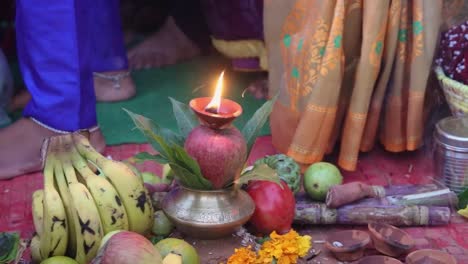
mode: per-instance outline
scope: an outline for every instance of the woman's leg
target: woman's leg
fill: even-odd
[[[97,125],[91,64],[93,55],[93,45],[86,23],[93,20],[91,9],[94,1],[88,0],[52,0],[48,1],[30,0],[17,0],[17,6],[16,23],[18,56],[24,81],[32,96],[31,100],[24,110],[24,118],[6,128],[0,130],[0,178],[8,178],[40,169],[42,165],[41,148],[45,139],[56,134],[92,128]]]
[[[178,62],[190,59],[207,50],[210,42],[208,29],[200,5],[200,1],[196,0],[187,1],[183,0],[170,0],[169,15],[165,22],[160,28],[141,43],[133,48],[128,53],[130,67],[134,69],[139,69],[157,67],[174,64]]]
[[[128,68],[128,64],[122,29],[119,0],[96,0],[93,4],[93,8],[90,10],[92,19],[80,22],[86,24],[85,27],[89,29],[89,35],[93,40],[93,49],[94,55],[92,61],[92,69],[95,73],[94,80],[95,92],[97,101],[117,101],[127,99],[135,95],[135,86],[129,73]]]

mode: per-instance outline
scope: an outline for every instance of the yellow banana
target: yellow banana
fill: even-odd
[[[153,210],[150,197],[145,187],[141,178],[130,169],[127,165],[122,162],[111,160],[103,156],[92,147],[87,139],[79,134],[73,134],[75,144],[79,152],[88,160],[94,163],[115,188],[119,194],[128,216],[129,230],[135,232],[142,234],[145,234],[150,232],[153,221]]]
[[[127,160],[123,160],[125,161],[120,161],[123,163],[132,170],[133,173],[139,177],[143,182],[143,178],[142,175],[138,169],[130,162]]]
[[[70,149],[74,146],[70,135],[62,135],[61,146],[63,149],[61,159],[66,180],[68,183],[68,188],[71,199],[71,204],[73,212],[73,218],[75,226],[76,242],[76,249],[75,260],[79,263],[83,264],[88,263],[96,256],[103,234],[102,226],[98,210],[91,194],[85,186],[77,180],[76,174],[71,162]]]
[[[55,166],[55,179],[63,202],[65,206],[68,222],[69,229],[68,230],[69,241],[68,244],[67,255],[74,258],[76,254],[77,247],[76,240],[77,242],[76,233],[77,229],[75,225],[75,214],[71,196],[68,188],[68,184],[65,178],[63,167],[60,160]],[[60,156],[65,155],[59,147],[58,154]]]
[[[106,178],[97,176],[88,166],[88,163],[81,157],[77,150],[73,147],[71,151],[71,158],[74,167],[84,180],[87,187],[93,197],[100,214],[104,234],[116,230],[128,230],[128,223],[127,214],[119,196],[117,192],[110,182]]]
[[[34,192],[32,196],[32,208],[33,222],[35,229],[36,232],[38,236],[42,236],[43,232],[43,195],[44,193],[42,189],[34,191]]]
[[[54,149],[55,147],[55,138],[52,138],[49,148],[43,173],[44,175],[43,209],[43,228],[40,240],[40,248],[41,256],[44,258],[55,256],[64,255],[66,251],[68,238],[68,222],[63,202],[59,194],[55,188],[54,179],[54,167],[56,162],[57,162]]]
[[[40,263],[43,259],[41,255],[40,248],[40,239],[38,235],[37,234],[33,236],[33,237],[30,244],[31,256],[33,263]]]

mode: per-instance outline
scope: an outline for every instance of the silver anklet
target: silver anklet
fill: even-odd
[[[41,122],[34,118],[30,117],[31,120],[40,126],[56,133],[61,134],[68,134],[72,132],[66,131],[55,129]]]
[[[118,89],[122,88],[121,87],[121,85],[120,81],[130,75],[130,73],[128,70],[127,72],[119,73],[120,74],[111,75],[95,72],[93,72],[93,76],[102,78],[113,82],[113,88]]]
[[[28,118],[30,119],[37,124],[42,127],[59,134],[68,134],[73,133],[73,132],[61,130],[56,129],[49,126],[41,122],[34,118],[30,117]],[[100,129],[100,128],[97,124],[96,126],[86,129],[81,129],[76,131],[81,132],[83,131],[91,133],[96,131]]]

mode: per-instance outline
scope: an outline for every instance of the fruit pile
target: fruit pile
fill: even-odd
[[[265,164],[274,170],[281,180],[281,184],[265,180],[254,180],[249,182],[246,188],[247,192],[255,203],[255,211],[248,223],[248,228],[256,234],[267,235],[274,231],[280,234],[285,234],[290,231],[295,216],[296,202],[295,197],[303,187],[308,197],[315,201],[324,202],[330,187],[342,184],[343,178],[339,170],[335,165],[325,162],[318,162],[309,166],[301,178],[300,166],[291,158],[283,154],[275,154],[277,155],[266,156],[256,161],[253,167]]]
[[[49,144],[46,155],[44,172],[44,188],[34,192],[32,208],[33,212],[33,220],[36,232],[31,243],[31,252],[33,261],[38,262],[54,256],[67,256],[74,259],[79,263],[88,263],[96,256],[103,237],[110,232],[118,230],[127,230],[141,234],[146,234],[150,232],[153,224],[153,209],[149,195],[138,172],[128,164],[106,158],[94,149],[86,138],[79,134],[69,134],[51,138]]]

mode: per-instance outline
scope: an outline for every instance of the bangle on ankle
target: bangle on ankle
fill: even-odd
[[[120,81],[130,75],[130,72],[128,71],[126,72],[115,74],[106,74],[95,72],[94,71],[93,76],[101,78],[112,81],[113,82],[113,86],[115,89],[119,89],[121,88],[121,84]]]
[[[60,130],[53,128],[41,122],[34,118],[30,117],[31,120],[40,126],[45,128],[56,133],[63,134],[67,134],[72,133],[74,132]],[[78,132],[85,131],[91,133],[96,131],[100,129],[98,125],[95,126],[87,129],[82,129],[78,130]]]

